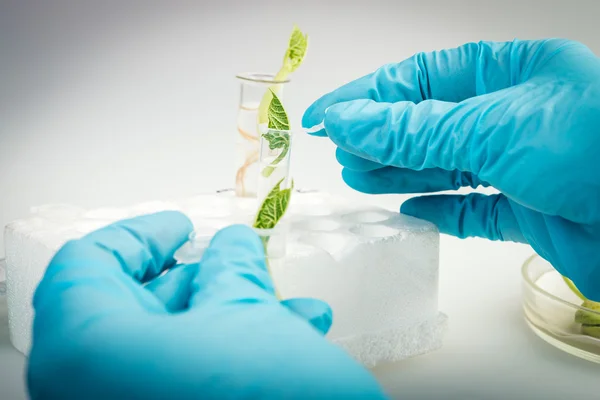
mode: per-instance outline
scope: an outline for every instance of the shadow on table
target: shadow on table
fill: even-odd
[[[520,306],[515,302],[514,306],[497,317],[493,323],[494,342],[490,343],[491,338],[482,337],[478,331],[470,335],[463,329],[452,332],[452,316],[450,316],[450,330],[446,343],[442,349],[428,354],[394,363],[376,367],[372,371],[392,398],[417,400],[442,399],[446,400],[467,399],[503,400],[510,399],[590,399],[590,385],[594,384],[600,371],[600,366],[565,353],[546,343],[531,331],[525,321]]]
[[[0,296],[0,399],[5,400],[23,400],[27,399],[24,376],[25,358],[16,350],[11,346],[8,327],[8,315],[6,303],[6,296]]]

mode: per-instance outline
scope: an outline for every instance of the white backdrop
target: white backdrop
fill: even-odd
[[[311,35],[308,56],[285,93],[292,119],[298,124],[305,108],[319,95],[390,62],[399,61],[417,52],[457,46],[469,41],[522,39],[558,36],[581,40],[600,53],[600,36],[595,26],[600,5],[594,1],[341,1],[298,0],[125,2],[44,1],[0,1],[0,226],[25,215],[31,206],[59,202],[70,202],[85,206],[115,205],[191,194],[233,185],[233,149],[238,88],[234,75],[242,71],[277,71],[294,22]],[[297,139],[294,150],[294,169],[298,184],[355,194],[342,184],[332,145],[323,139],[304,137]],[[401,199],[391,199],[389,205],[398,206]]]
[[[292,25],[296,22],[312,39],[307,58],[286,90],[286,99],[293,122],[299,125],[303,110],[321,94],[387,63],[401,60],[417,52],[457,46],[470,41],[566,37],[582,41],[600,55],[600,37],[597,26],[600,4],[597,0],[582,1],[350,1],[298,0],[121,2],[51,1],[45,2],[0,0],[0,226],[25,215],[31,206],[65,201],[85,206],[115,205],[184,196],[234,185],[233,150],[238,87],[234,74],[245,71],[274,71],[279,67]],[[598,367],[566,355],[539,341],[523,324],[520,308],[520,264],[532,251],[526,246],[442,237],[441,252],[440,301],[442,310],[449,314],[451,327],[446,346],[438,353],[377,371],[378,378],[398,397],[413,398],[501,399],[514,398],[574,399],[595,397],[586,384],[597,377]],[[334,147],[324,139],[299,137],[293,150],[296,183],[364,198],[344,186],[334,156]],[[0,386],[8,390],[6,399],[23,398],[22,358],[8,350],[5,333],[0,334]],[[377,202],[396,209],[405,196],[378,197]]]

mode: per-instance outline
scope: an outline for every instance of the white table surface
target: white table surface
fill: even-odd
[[[548,345],[531,332],[524,321],[521,306],[521,263],[533,252],[526,246],[503,243],[495,243],[476,239],[460,240],[443,235],[441,245],[440,307],[450,318],[450,328],[444,347],[437,352],[374,370],[375,374],[393,398],[416,399],[572,399],[590,399],[599,397],[588,385],[599,377],[600,366],[571,356]],[[0,400],[26,399],[24,377],[25,358],[11,347],[8,336],[5,298],[0,297]]]

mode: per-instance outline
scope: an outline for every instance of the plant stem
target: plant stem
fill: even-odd
[[[264,177],[268,177],[272,174],[276,167],[276,165],[284,159],[288,151],[289,145],[285,147],[284,147],[281,152],[271,164],[271,165],[264,168],[262,174]]]
[[[271,268],[270,266],[268,252],[267,253],[269,237],[261,237],[261,241],[263,242],[264,251],[265,255],[265,263],[267,270],[268,273],[271,278],[273,285],[274,292],[277,299],[277,300],[281,301],[281,297],[279,292],[275,284]]]
[[[581,299],[581,300],[585,302],[588,300],[583,295],[576,287],[571,280],[563,276],[563,279],[567,285],[575,295]]]

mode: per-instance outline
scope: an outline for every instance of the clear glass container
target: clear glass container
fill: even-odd
[[[191,264],[200,262],[205,251],[208,247],[213,237],[217,231],[216,229],[205,228],[203,229],[197,229],[189,234],[188,239],[174,254],[174,258],[178,263],[185,264]]]
[[[535,254],[525,262],[522,268],[523,307],[527,323],[536,334],[550,344],[570,354],[590,361],[600,363],[600,338],[594,337],[599,335],[585,330],[581,323],[576,322],[576,314],[584,313],[593,320],[600,321],[600,312],[582,306],[583,301],[573,293],[561,276],[550,263]]]
[[[273,289],[277,298],[282,299],[277,288],[277,277],[273,275],[273,269],[281,270],[285,260],[287,245],[287,225],[282,225],[278,224],[275,229],[260,229],[254,228],[254,230],[260,238],[263,244],[265,253],[265,264],[273,282]],[[174,259],[181,264],[193,264],[201,261],[205,251],[209,246],[217,230],[207,229],[201,229],[193,231],[188,237],[188,240],[175,252]]]
[[[190,264],[200,262],[205,251],[209,246],[213,237],[217,232],[217,230],[207,230],[201,229],[193,231],[188,237],[188,240],[175,252],[174,258],[178,263],[185,264]],[[279,225],[273,229],[262,229],[252,228],[261,239],[265,245],[266,254],[266,258],[275,261],[285,258],[287,245],[286,240],[286,234],[288,231],[288,225]],[[3,262],[0,259],[0,264]]]
[[[273,189],[278,185],[281,190],[291,187],[290,163],[294,133],[288,130],[282,130],[270,129],[263,126],[260,127],[259,152],[259,158],[257,174],[257,204],[261,204]]]
[[[257,188],[258,164],[260,155],[259,142],[260,138],[258,122],[258,110],[260,102],[268,89],[273,90],[282,102],[284,97],[284,87],[291,80],[275,80],[275,74],[259,73],[244,73],[236,76],[240,84],[240,94],[237,118],[236,165],[235,192],[237,197],[257,197]]]
[[[282,297],[278,289],[277,276],[273,271],[281,271],[284,264],[287,247],[287,241],[288,225],[279,223],[274,229],[262,229],[254,228],[254,230],[260,238],[263,244],[266,259],[265,260],[265,265],[273,283],[273,289],[276,297],[282,301]]]

